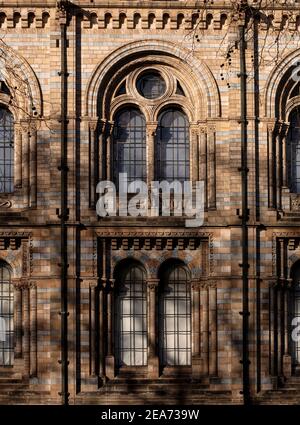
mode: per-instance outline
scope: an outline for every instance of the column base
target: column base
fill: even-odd
[[[291,377],[292,371],[291,356],[288,354],[284,354],[283,359],[283,372],[284,376],[286,379]]]
[[[192,379],[195,380],[200,380],[203,368],[203,360],[200,356],[196,356],[192,358]]]
[[[106,377],[110,379],[114,379],[115,375],[115,361],[114,356],[106,356],[105,359],[105,373]]]
[[[156,356],[152,356],[154,357],[149,357],[148,362],[148,378],[151,379],[155,379],[159,377],[159,358]]]

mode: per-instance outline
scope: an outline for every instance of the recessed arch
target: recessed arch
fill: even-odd
[[[42,116],[42,94],[39,82],[35,73],[27,61],[22,56],[9,46],[2,44],[0,47],[0,76],[6,83],[10,90],[14,95],[14,100],[12,107],[17,111],[18,119],[30,117],[38,117]]]
[[[286,107],[288,100],[287,96],[290,91],[290,87],[294,85],[293,75],[299,65],[300,49],[298,49],[285,57],[282,61],[273,68],[267,81],[265,91],[265,115],[267,118],[278,119],[285,121],[286,119]]]
[[[191,93],[193,90],[193,101],[198,109],[199,119],[212,118],[221,116],[220,95],[216,82],[212,74],[207,65],[195,58],[191,52],[179,46],[169,42],[158,40],[147,41],[143,40],[120,47],[107,57],[94,71],[87,87],[86,96],[85,112],[87,116],[94,117],[99,116],[99,110],[98,106],[99,98],[99,93],[104,94],[112,75],[113,75],[128,64],[140,59],[151,62],[158,63],[164,58],[168,58],[168,63],[173,64],[175,68],[189,76],[191,87]]]

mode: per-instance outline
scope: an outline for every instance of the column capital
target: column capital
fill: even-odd
[[[147,279],[146,284],[147,282],[147,286],[151,291],[155,291],[156,287],[158,287],[159,283],[160,280],[156,278],[149,278],[151,279]]]
[[[191,282],[191,288],[194,290],[198,290],[200,287],[201,283],[199,279],[192,279]]]

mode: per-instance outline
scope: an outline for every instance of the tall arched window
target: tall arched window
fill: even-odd
[[[116,281],[115,318],[115,355],[117,367],[126,366],[142,366],[147,365],[147,289],[145,279],[145,271],[139,264],[131,263],[118,272]]]
[[[293,286],[291,294],[291,300],[290,313],[290,317],[289,324],[291,324],[293,319],[297,318],[300,322],[300,261],[294,264],[291,275],[293,282]],[[296,370],[300,371],[300,341],[295,340],[294,341],[292,337],[291,344],[292,348],[291,352],[292,356],[292,363],[294,371]],[[298,323],[294,325],[298,327]],[[294,334],[290,333],[292,336]],[[296,329],[291,329],[294,330]]]
[[[129,107],[118,112],[115,117],[114,122],[113,138],[114,144],[114,162],[113,166],[114,172],[114,179],[117,185],[119,178],[119,173],[126,173],[129,182],[136,180],[141,180],[146,181],[146,128],[145,119],[142,113],[137,109],[133,107]]]
[[[188,120],[185,114],[177,108],[172,108],[162,112],[159,116],[158,121],[158,129],[156,139],[156,173],[158,181],[165,180],[170,181],[177,180],[182,181],[189,180],[190,173],[189,171],[190,165],[189,152],[189,129]]]
[[[161,274],[161,278],[159,296],[159,315],[158,319],[159,331],[159,349],[160,363],[162,366],[191,365],[191,291],[189,281],[188,270],[181,264],[173,263],[164,268]]]
[[[13,114],[4,107],[0,105],[0,193],[9,193],[13,192],[14,163],[14,137]]]
[[[289,185],[292,192],[296,193],[300,193],[300,108],[298,107],[291,112],[290,119],[290,126],[287,141],[287,159],[288,169]]]
[[[13,318],[14,314],[14,304],[13,287],[11,281],[11,274],[10,270],[8,266],[5,262],[1,261],[0,264],[0,366],[9,366],[13,365],[14,359],[14,322]]]

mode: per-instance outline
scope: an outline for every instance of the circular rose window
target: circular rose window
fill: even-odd
[[[154,71],[144,73],[138,78],[137,83],[137,89],[140,94],[147,99],[156,99],[160,97],[165,93],[166,89],[166,84],[164,80],[159,73]]]

